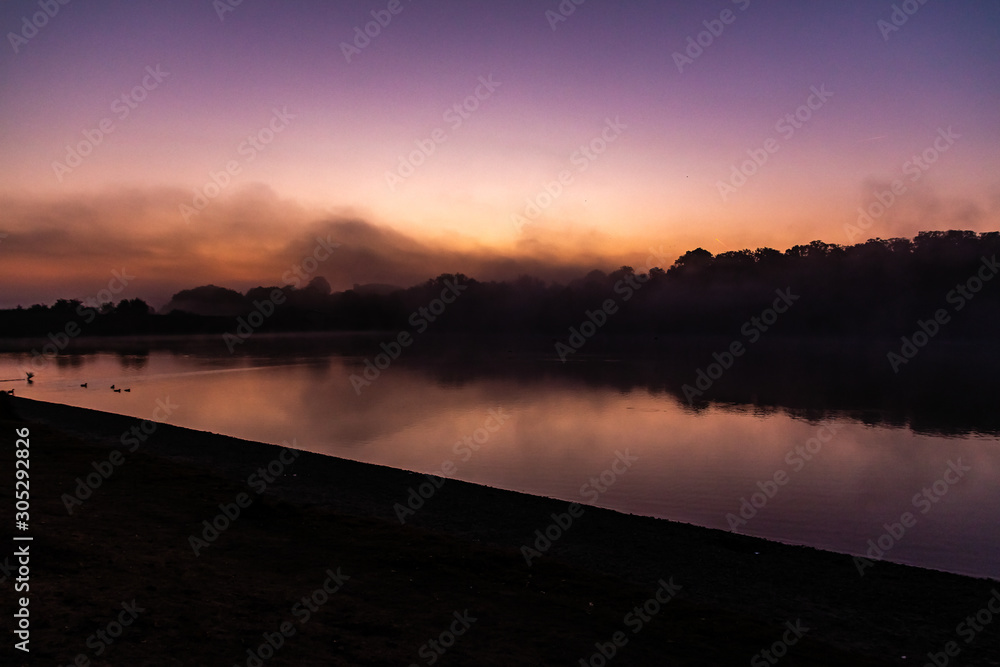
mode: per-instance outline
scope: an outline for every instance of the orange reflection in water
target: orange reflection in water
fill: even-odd
[[[907,510],[918,523],[884,556],[889,560],[1000,578],[1000,565],[989,556],[1000,551],[1000,535],[990,528],[1000,520],[1000,448],[995,438],[950,438],[915,434],[908,430],[866,426],[844,418],[812,423],[779,412],[713,408],[694,415],[669,396],[549,378],[525,380],[485,377],[460,383],[437,381],[421,371],[398,362],[358,395],[349,380],[359,360],[335,356],[223,357],[154,351],[144,355],[86,354],[51,363],[31,385],[16,384],[18,395],[146,418],[166,399],[178,406],[167,421],[178,425],[278,444],[294,442],[301,449],[531,493],[845,552],[860,554]],[[957,461],[971,470],[938,497],[934,486]],[[20,357],[0,354],[0,376],[16,377]],[[930,489],[933,502],[918,500],[924,489]],[[132,391],[113,393],[112,384]]]

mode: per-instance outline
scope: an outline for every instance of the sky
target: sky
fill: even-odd
[[[325,242],[340,245],[312,270],[340,290],[371,282],[409,286],[447,271],[492,281],[526,273],[564,281],[595,268],[666,266],[695,246],[714,253],[765,246],[781,249],[818,239],[843,244],[939,229],[1000,229],[1000,5],[993,0],[810,3],[756,0],[670,1],[373,0],[340,2],[253,0],[96,1],[8,0],[0,10],[0,307],[94,296],[113,282],[117,298],[144,298],[159,307],[180,289],[211,283],[236,289],[275,284]]]

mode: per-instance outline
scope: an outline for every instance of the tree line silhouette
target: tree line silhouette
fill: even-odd
[[[412,331],[421,308],[427,308],[451,285],[461,286],[459,295],[429,321],[429,329],[443,333],[542,333],[560,336],[587,319],[585,314],[613,300],[615,308],[597,334],[683,334],[737,336],[741,325],[773,301],[775,289],[788,289],[800,297],[791,312],[775,326],[780,335],[848,338],[897,337],[909,334],[941,308],[953,315],[940,333],[943,338],[992,339],[1000,322],[1000,284],[990,283],[996,254],[1000,254],[1000,232],[949,231],[920,232],[915,238],[872,239],[849,247],[817,241],[779,251],[770,247],[713,254],[701,248],[683,253],[671,266],[638,273],[626,265],[608,273],[596,270],[566,284],[551,284],[527,275],[508,281],[478,281],[462,274],[444,274],[408,289],[364,288],[333,292],[325,279],[317,276],[306,287],[274,286],[252,288],[244,294],[212,285],[177,292],[164,312],[157,313],[141,298],[101,304],[62,299],[52,305],[0,310],[0,335],[7,337],[43,336],[64,330],[68,321],[78,323],[81,336],[110,335],[222,333],[235,329],[235,319],[260,311],[254,331]],[[261,310],[278,289],[284,296],[280,303]]]

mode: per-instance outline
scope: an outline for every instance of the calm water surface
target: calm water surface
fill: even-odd
[[[671,395],[642,389],[624,390],[549,372],[518,377],[482,375],[458,381],[398,361],[358,395],[348,377],[361,371],[361,357],[300,352],[285,338],[280,354],[235,357],[217,352],[149,350],[142,353],[94,352],[62,356],[37,372],[34,383],[4,382],[22,396],[151,419],[158,400],[168,399],[179,406],[167,421],[173,424],[409,470],[439,474],[448,461],[454,465],[452,478],[726,530],[854,554],[864,554],[881,536],[886,560],[1000,579],[1000,441],[990,434],[948,437],[915,433],[909,429],[868,426],[838,413],[813,422],[780,411],[728,406],[693,412]],[[0,353],[0,379],[23,377],[24,353]],[[882,535],[908,511],[917,522],[897,541]],[[623,473],[607,473],[620,454],[635,459]],[[130,388],[132,392],[112,393],[110,385]],[[593,374],[600,375],[603,365],[595,360]]]

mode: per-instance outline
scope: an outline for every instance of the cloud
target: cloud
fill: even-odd
[[[115,269],[136,276],[119,298],[145,298],[158,308],[176,291],[210,283],[244,291],[253,286],[284,284],[282,276],[312,254],[322,239],[341,244],[333,256],[320,264],[313,274],[325,277],[336,291],[356,284],[381,283],[409,286],[445,272],[461,272],[481,280],[501,280],[528,274],[551,280],[567,281],[595,268],[611,269],[634,258],[622,255],[623,242],[589,230],[554,229],[538,225],[527,228],[507,249],[488,246],[456,235],[419,238],[388,226],[375,224],[346,212],[311,209],[277,195],[265,186],[252,186],[214,201],[186,223],[178,207],[188,193],[172,188],[111,190],[95,195],[48,199],[9,195],[0,197],[0,230],[9,234],[0,248],[0,289],[6,297],[0,306],[52,301],[57,298],[87,298],[105,288]]]
[[[997,193],[991,203],[988,198],[981,201],[969,197],[956,195],[948,196],[940,194],[937,188],[929,181],[929,176],[918,183],[913,183],[908,179],[903,182],[906,189],[902,194],[895,196],[885,212],[865,233],[865,238],[913,237],[921,231],[956,229],[970,230],[979,232],[993,229],[997,221],[998,204]],[[891,180],[871,178],[863,181],[862,194],[865,208],[876,202],[875,193],[881,193],[884,198],[890,196],[893,185]]]

